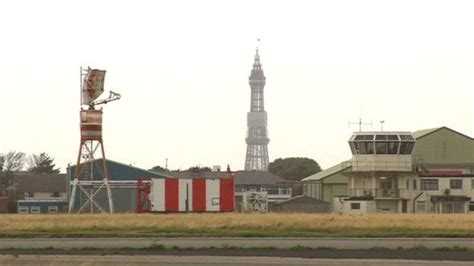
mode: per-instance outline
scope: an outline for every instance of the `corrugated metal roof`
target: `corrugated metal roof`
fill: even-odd
[[[107,159],[107,164],[111,180],[136,180],[139,178],[162,178],[171,177],[166,174],[159,173],[150,171],[133,166]],[[103,158],[93,160],[93,165],[94,177],[97,181],[102,179],[102,172],[101,168],[102,164]],[[76,168],[76,165],[72,165],[69,169],[70,178],[73,180]],[[85,179],[87,170],[84,168],[80,177]]]
[[[350,160],[347,160],[347,161],[337,164],[333,166],[322,171],[302,179],[302,181],[309,181],[320,180],[348,169],[351,168]]]
[[[443,127],[437,127],[439,128],[435,128],[420,130],[413,132],[414,137],[417,139],[434,132],[442,128]]]
[[[455,133],[472,140],[474,138],[459,132],[447,127],[443,126],[443,127],[428,129],[416,131],[412,134],[418,139],[424,137],[439,130],[444,129],[448,130]]]

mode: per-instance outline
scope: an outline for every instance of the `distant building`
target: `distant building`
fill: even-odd
[[[58,213],[67,211],[67,183],[65,174],[40,174],[24,172],[14,174],[14,182],[16,198],[16,211],[19,213],[28,213],[32,214],[47,213]]]
[[[373,212],[411,212],[465,213],[474,211],[474,139],[446,127],[417,131],[412,134],[407,132],[356,132],[349,141],[353,156],[352,160],[344,162],[319,173],[303,179],[304,194],[319,199],[331,200],[331,209],[336,212],[362,213]]]
[[[150,203],[150,211],[157,212],[233,212],[235,207],[234,200],[234,180],[232,176],[213,179],[209,178],[152,178],[148,195]]]
[[[326,213],[330,212],[329,203],[321,200],[315,199],[315,198],[303,195],[300,195],[286,200],[274,203],[270,210],[272,212],[276,212],[291,213],[295,212],[302,213]]]
[[[333,201],[335,197],[348,197],[348,184],[347,177],[346,173],[351,171],[351,165],[347,162],[343,162],[321,171],[317,173],[307,177],[302,180],[303,194],[323,201],[328,202],[331,209],[332,209]]]
[[[136,167],[126,164],[107,159],[107,164],[109,172],[110,180],[109,182],[111,186],[114,208],[115,212],[129,213],[134,212],[137,207],[138,201],[138,188],[137,184],[139,179],[144,179],[148,180],[152,178],[165,178],[169,176]],[[81,179],[85,180],[89,180],[92,175],[94,180],[102,180],[103,176],[97,165],[102,165],[103,159],[99,159],[94,161],[93,162],[93,167],[83,167],[84,170],[81,175]],[[67,180],[69,180],[68,193],[70,193],[76,169],[76,165],[74,165],[67,168]],[[75,205],[77,210],[83,202],[87,201],[87,197],[82,190],[77,190]],[[107,195],[105,190],[101,190],[95,198],[97,200],[107,209]],[[89,212],[91,207],[95,210],[95,206],[89,205]],[[96,187],[91,188],[93,192],[98,188]]]
[[[264,191],[268,193],[268,203],[270,209],[272,204],[291,198],[291,184],[293,183],[286,180],[267,171],[237,171],[230,173],[233,175],[235,184],[235,210],[238,212],[242,211],[243,193],[247,191],[259,192]],[[166,173],[171,176],[181,178],[211,178],[216,179],[226,177],[230,174],[227,172],[198,172],[184,171],[182,172],[172,172]]]

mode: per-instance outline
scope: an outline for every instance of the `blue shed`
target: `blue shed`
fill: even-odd
[[[109,172],[109,184],[111,185],[114,208],[115,212],[134,212],[137,206],[137,179],[164,178],[168,177],[168,176],[129,165],[106,159]],[[91,172],[94,180],[102,180],[103,178],[102,172],[99,170],[103,163],[103,158],[92,161],[92,168],[89,164],[85,166],[81,174],[81,180],[90,180]],[[74,165],[67,168],[67,178],[69,182],[68,191],[68,198],[70,198],[70,194],[72,187],[72,183],[78,166]],[[100,205],[108,212],[107,197],[105,190],[100,190],[94,198],[103,204]],[[76,192],[75,208],[77,209],[88,199],[79,189]]]

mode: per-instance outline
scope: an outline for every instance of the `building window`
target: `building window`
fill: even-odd
[[[372,142],[367,142],[365,143],[366,149],[366,154],[374,154],[374,143]]]
[[[31,206],[30,211],[32,214],[39,214],[40,212],[40,206]]]
[[[377,142],[376,145],[376,154],[387,154],[388,144],[389,143],[383,142]]]
[[[388,154],[396,154],[398,153],[398,149],[399,143],[397,142],[389,142],[388,147]]]
[[[409,187],[409,180],[407,180],[406,183],[406,188],[408,191]]]
[[[400,154],[411,154],[412,152],[412,151],[414,144],[413,142],[402,142],[400,146]]]
[[[360,152],[356,149],[355,144],[354,142],[350,142],[350,146],[352,154],[357,154]]]
[[[58,206],[49,206],[48,209],[48,213],[57,213],[58,211]]]
[[[387,177],[380,177],[380,189],[387,190],[391,190],[393,186],[391,185],[393,184],[392,180],[388,179],[385,178]]]
[[[451,179],[450,182],[450,189],[462,189],[462,179]]]
[[[18,213],[20,213],[24,214],[29,213],[29,210],[27,206],[19,206],[18,211]]]
[[[212,205],[217,206],[215,205],[220,205],[220,198],[212,198],[211,203]]]
[[[421,190],[438,190],[438,179],[422,179],[421,182]]]
[[[416,212],[425,212],[426,210],[425,206],[425,202],[416,202]]]
[[[245,192],[246,190],[246,188],[245,187],[237,186],[236,185],[235,192]]]
[[[351,203],[351,210],[360,210],[360,203]]]
[[[356,155],[357,154],[374,154],[374,143],[372,142],[355,142]]]
[[[291,189],[287,188],[281,188],[281,195],[287,195],[291,194]]]
[[[33,198],[34,196],[34,192],[25,192],[24,195],[25,198]]]
[[[469,206],[469,210],[470,212],[474,212],[474,202],[470,202]]]
[[[265,191],[269,194],[267,195],[279,195],[280,191],[279,192],[279,188],[262,188],[261,191]]]
[[[52,192],[50,195],[50,197],[56,198],[61,197],[61,192]]]
[[[416,190],[417,188],[417,180],[415,179],[413,179],[413,190]]]
[[[471,179],[471,189],[474,189],[474,179]]]

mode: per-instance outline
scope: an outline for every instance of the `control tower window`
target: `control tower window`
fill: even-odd
[[[400,139],[403,141],[414,141],[416,140],[412,137],[414,136],[408,135],[400,135]]]
[[[357,135],[354,140],[359,141],[364,141],[364,140],[366,141],[371,140],[369,141],[373,140],[374,136],[375,135]]]
[[[357,151],[359,152],[355,154],[374,154],[374,146],[373,142],[354,142],[356,150]]]
[[[349,141],[350,149],[351,147],[352,154],[369,155],[369,154],[380,155],[396,155],[398,154],[403,155],[412,154],[415,142],[415,138],[411,135],[407,134],[400,134],[392,132],[372,134],[354,134]]]
[[[412,152],[412,150],[414,146],[414,142],[402,142],[400,146],[400,154],[411,154]]]
[[[366,149],[367,153],[365,154],[374,154],[374,146],[373,142],[365,142],[364,144],[366,145]]]
[[[388,154],[397,154],[398,152],[398,150],[399,142],[389,142],[388,145]]]
[[[387,142],[376,142],[376,154],[387,154],[388,144]]]
[[[355,143],[354,142],[350,142],[349,144],[351,149],[352,154],[359,154],[360,152],[356,147]]]
[[[362,143],[358,142],[354,142],[355,152],[354,154],[363,154],[361,153],[366,150],[364,149],[366,148],[362,147],[363,146]]]
[[[391,141],[394,141],[392,140],[397,141],[400,139],[398,139],[398,135],[387,135],[387,139]]]

